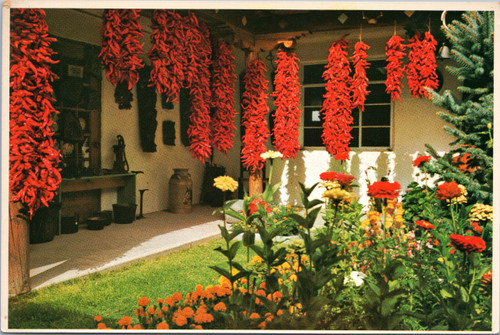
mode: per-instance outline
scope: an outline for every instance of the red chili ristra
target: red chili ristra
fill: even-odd
[[[409,41],[408,47],[410,50],[408,56],[409,62],[405,68],[408,80],[408,85],[412,97],[427,97],[428,95],[425,87],[436,89],[439,85],[436,71],[437,67],[435,56],[435,52],[437,44],[434,38],[429,32],[425,32],[423,39],[420,33],[416,33]]]
[[[276,65],[277,65],[274,81],[275,90],[271,95],[275,97],[274,104],[276,107],[275,118],[273,130],[274,136],[274,148],[281,153],[285,159],[291,158],[295,158],[300,147],[298,140],[299,132],[298,127],[300,122],[301,110],[299,109],[300,99],[300,86],[298,76],[298,59],[293,51],[280,51],[277,55]]]
[[[343,39],[333,43],[329,50],[328,63],[322,77],[326,83],[326,93],[324,97],[322,112],[324,113],[324,118],[322,138],[328,152],[338,160],[348,160],[350,151],[349,144],[352,137],[350,133],[353,120],[351,113],[352,107],[351,91],[352,91],[349,62],[347,56],[347,50],[349,43]]]
[[[51,84],[57,77],[50,69],[50,65],[57,62],[50,58],[55,53],[49,45],[57,40],[48,36],[48,28],[45,18],[45,12],[40,9],[12,9],[11,14],[10,49],[11,53],[10,64],[10,115],[9,128],[10,132],[9,145],[9,185],[11,196],[10,201],[19,201],[27,207],[30,217],[42,206],[48,206],[58,191],[61,176],[58,167],[60,160],[60,152],[54,148],[53,132],[51,128],[53,124],[52,113],[58,113],[51,104],[55,101]]]
[[[371,92],[367,90],[368,84],[368,79],[366,75],[366,70],[369,66],[371,64],[367,62],[367,51],[370,47],[362,41],[358,41],[355,45],[355,50],[353,55],[351,58],[354,67],[354,71],[352,83],[353,97],[353,104],[352,108],[358,107],[362,111],[364,111],[364,105],[367,95]]]
[[[403,39],[397,35],[393,35],[389,40],[386,45],[386,57],[387,64],[386,68],[387,72],[387,75],[385,83],[386,87],[386,93],[391,94],[391,99],[394,101],[396,98],[401,101],[400,96],[403,85],[401,81],[404,75],[402,61],[405,55],[404,48],[405,50],[405,45],[402,43]]]
[[[139,77],[139,71],[144,65],[143,61],[138,56],[144,52],[142,45],[139,41],[139,38],[144,38],[139,20],[140,9],[106,9],[103,13],[103,24],[100,30],[102,39],[100,57],[106,71],[106,77],[114,86],[122,82],[127,82],[129,91],[138,81]]]
[[[257,59],[249,63],[243,80],[244,84],[244,91],[241,104],[243,111],[242,124],[245,130],[242,140],[242,164],[252,173],[253,173],[263,168],[265,161],[259,156],[266,151],[266,142],[270,134],[267,125],[266,114],[270,111],[267,104],[268,96],[266,92],[269,83],[265,76],[266,68],[264,63],[261,59]]]
[[[212,119],[213,135],[213,145],[220,151],[226,155],[233,146],[234,138],[234,129],[236,129],[234,122],[234,118],[236,114],[234,97],[235,89],[234,82],[236,78],[235,71],[235,59],[231,45],[224,41],[219,41],[216,46],[214,52],[213,72],[212,77],[212,105],[214,112]]]

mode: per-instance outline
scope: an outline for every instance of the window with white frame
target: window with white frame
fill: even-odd
[[[350,148],[391,149],[392,141],[392,105],[390,95],[385,92],[386,64],[386,60],[371,60],[369,69],[367,69],[367,76],[369,80],[368,90],[372,91],[366,96],[365,109],[362,113],[357,107],[352,111],[353,121],[351,134],[352,138]],[[324,147],[321,136],[322,132],[323,116],[320,111],[323,106],[323,96],[325,93],[325,85],[322,75],[325,69],[325,63],[320,64],[311,64],[303,66],[303,88],[304,126],[303,141],[304,147]]]

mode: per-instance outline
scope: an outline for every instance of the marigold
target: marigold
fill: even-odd
[[[150,315],[152,315],[156,313],[155,307],[154,306],[150,306],[147,311]]]
[[[260,318],[260,315],[258,313],[254,312],[255,313],[250,314],[249,318],[252,319],[256,319]]]
[[[401,185],[397,182],[377,181],[372,184],[368,186],[368,195],[371,197],[383,199],[393,199],[398,197],[401,187]]]
[[[225,175],[226,176],[221,176],[214,178],[214,186],[224,192],[227,191],[234,192],[238,187],[238,182],[233,179],[232,177]]]
[[[168,324],[165,322],[161,322],[157,324],[156,329],[170,329]]]
[[[172,320],[177,326],[181,327],[187,324],[187,318],[183,315],[180,313],[174,313]]]
[[[227,310],[227,308],[225,304],[223,303],[225,302],[220,302],[213,306],[214,311],[216,311],[223,312]]]
[[[427,221],[423,220],[419,220],[421,221],[415,221],[415,224],[423,228],[428,229],[435,229],[435,226]]]
[[[465,236],[457,234],[451,234],[450,237],[451,242],[454,247],[462,251],[467,252],[483,252],[486,248],[486,244],[484,240],[480,237],[474,236]]]
[[[181,314],[185,316],[186,318],[190,318],[194,316],[194,310],[190,307],[185,307],[185,308],[181,310]]]
[[[132,320],[130,316],[125,316],[119,320],[118,325],[121,326],[127,326],[131,324],[132,322]]]
[[[150,301],[147,297],[140,297],[138,301],[138,305],[145,307],[149,305]]]
[[[450,199],[458,197],[462,195],[462,191],[458,184],[454,181],[450,181],[452,182],[446,182],[438,186],[436,196],[439,199],[443,200]]]
[[[183,297],[181,293],[177,292],[175,292],[172,296],[172,298],[175,302],[180,301],[184,298]]]
[[[142,326],[139,324],[137,324],[133,326],[132,329],[142,329]]]
[[[94,321],[99,322],[101,322],[103,320],[102,316],[97,315],[94,317]]]
[[[413,166],[416,167],[422,167],[426,162],[430,162],[431,158],[431,156],[427,155],[425,156],[418,156],[413,162]]]

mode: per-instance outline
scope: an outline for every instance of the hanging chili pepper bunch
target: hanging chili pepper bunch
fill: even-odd
[[[195,15],[192,12],[186,19],[185,28],[186,26],[191,34],[187,34],[190,38],[187,42],[189,54],[187,69],[189,74],[184,77],[189,80],[184,84],[189,84],[190,95],[191,99],[188,133],[191,153],[193,157],[203,162],[212,154],[211,141],[210,119],[211,99],[211,89],[210,84],[211,78],[210,71],[212,50],[210,40],[210,34],[208,26],[203,22],[198,22]]]
[[[427,31],[422,38],[421,33],[417,32],[414,36],[410,38],[408,46],[409,50],[408,57],[409,62],[405,68],[405,72],[407,73],[408,85],[412,97],[427,97],[427,92],[424,87],[435,89],[439,86],[436,70],[437,66],[435,56],[435,52],[437,44],[433,36]]]
[[[291,158],[295,158],[300,147],[298,140],[299,133],[298,128],[300,121],[301,110],[299,109],[300,97],[300,86],[298,76],[298,62],[299,60],[294,52],[288,50],[278,52],[276,62],[277,67],[274,82],[275,91],[271,94],[275,97],[274,103],[276,107],[274,127],[273,128],[275,139],[273,144],[277,151],[281,153],[285,159]]]
[[[353,105],[352,108],[358,107],[361,111],[364,111],[364,105],[366,98],[366,96],[371,92],[367,90],[368,84],[368,79],[366,75],[366,70],[369,66],[371,64],[367,62],[367,52],[370,47],[362,41],[358,41],[355,45],[355,50],[353,55],[351,59],[353,63],[354,71],[352,82]]]
[[[139,20],[140,9],[105,9],[103,15],[103,24],[100,29],[102,38],[100,57],[105,68],[107,78],[115,87],[121,83],[126,83],[129,91],[139,81],[139,71],[144,65],[143,61],[138,56],[143,53],[143,47],[138,38],[144,38]]]
[[[347,49],[350,45],[346,40],[342,39],[333,43],[329,50],[328,63],[322,77],[325,81],[326,94],[324,96],[323,107],[321,111],[324,113],[324,118],[322,138],[328,152],[338,160],[344,160],[349,159],[349,143],[352,138],[350,133],[353,120],[351,113],[352,108],[351,91],[352,78],[349,76],[350,72],[349,62],[347,56]]]
[[[12,9],[11,16],[10,47],[11,56],[10,63],[10,129],[9,152],[9,184],[11,196],[10,201],[19,201],[26,205],[31,217],[40,206],[49,206],[58,190],[61,176],[57,167],[60,161],[60,152],[54,148],[53,132],[51,128],[53,121],[51,115],[58,112],[51,106],[55,100],[52,95],[53,91],[51,84],[57,77],[50,69],[50,65],[57,62],[50,58],[55,53],[49,45],[57,40],[48,36],[48,27],[45,20],[45,12],[40,9]]]
[[[267,125],[266,114],[270,111],[267,104],[268,96],[266,92],[268,88],[268,81],[265,75],[266,71],[266,67],[263,61],[258,58],[248,64],[247,71],[244,76],[243,80],[244,84],[244,91],[241,104],[243,111],[242,124],[245,130],[242,140],[242,164],[252,173],[263,168],[265,162],[260,155],[266,151],[266,142],[270,134]]]
[[[386,65],[387,75],[385,83],[386,87],[385,93],[392,95],[390,96],[393,101],[397,98],[400,102],[401,87],[402,89],[403,85],[401,81],[404,75],[403,69],[403,65],[402,65],[405,54],[404,50],[406,46],[401,42],[405,41],[398,35],[393,35],[386,44],[386,55],[387,67]]]
[[[150,79],[151,81],[151,86],[155,86],[159,94],[165,93],[167,97],[167,101],[178,102],[178,98],[180,89],[184,80],[184,69],[187,64],[187,55],[185,51],[184,32],[184,19],[177,13],[158,9],[153,11],[151,22],[152,33],[150,37],[152,46],[148,54],[152,67]]]
[[[234,95],[235,90],[234,83],[236,78],[235,71],[235,59],[231,45],[224,41],[218,41],[214,51],[214,59],[212,67],[212,105],[214,112],[212,119],[213,135],[213,144],[218,150],[227,154],[233,145],[234,137],[234,118],[236,114]]]

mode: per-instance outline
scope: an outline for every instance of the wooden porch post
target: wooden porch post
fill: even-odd
[[[23,206],[20,202],[9,202],[9,285],[9,295],[16,295],[30,291],[29,264],[29,227],[27,219],[19,213]]]
[[[253,173],[250,173],[249,182],[249,196],[251,197],[255,195],[259,194],[263,192],[263,181],[262,170],[258,170]],[[246,52],[246,66],[248,69],[248,64],[254,60],[258,58],[258,54],[256,51],[250,50]]]

